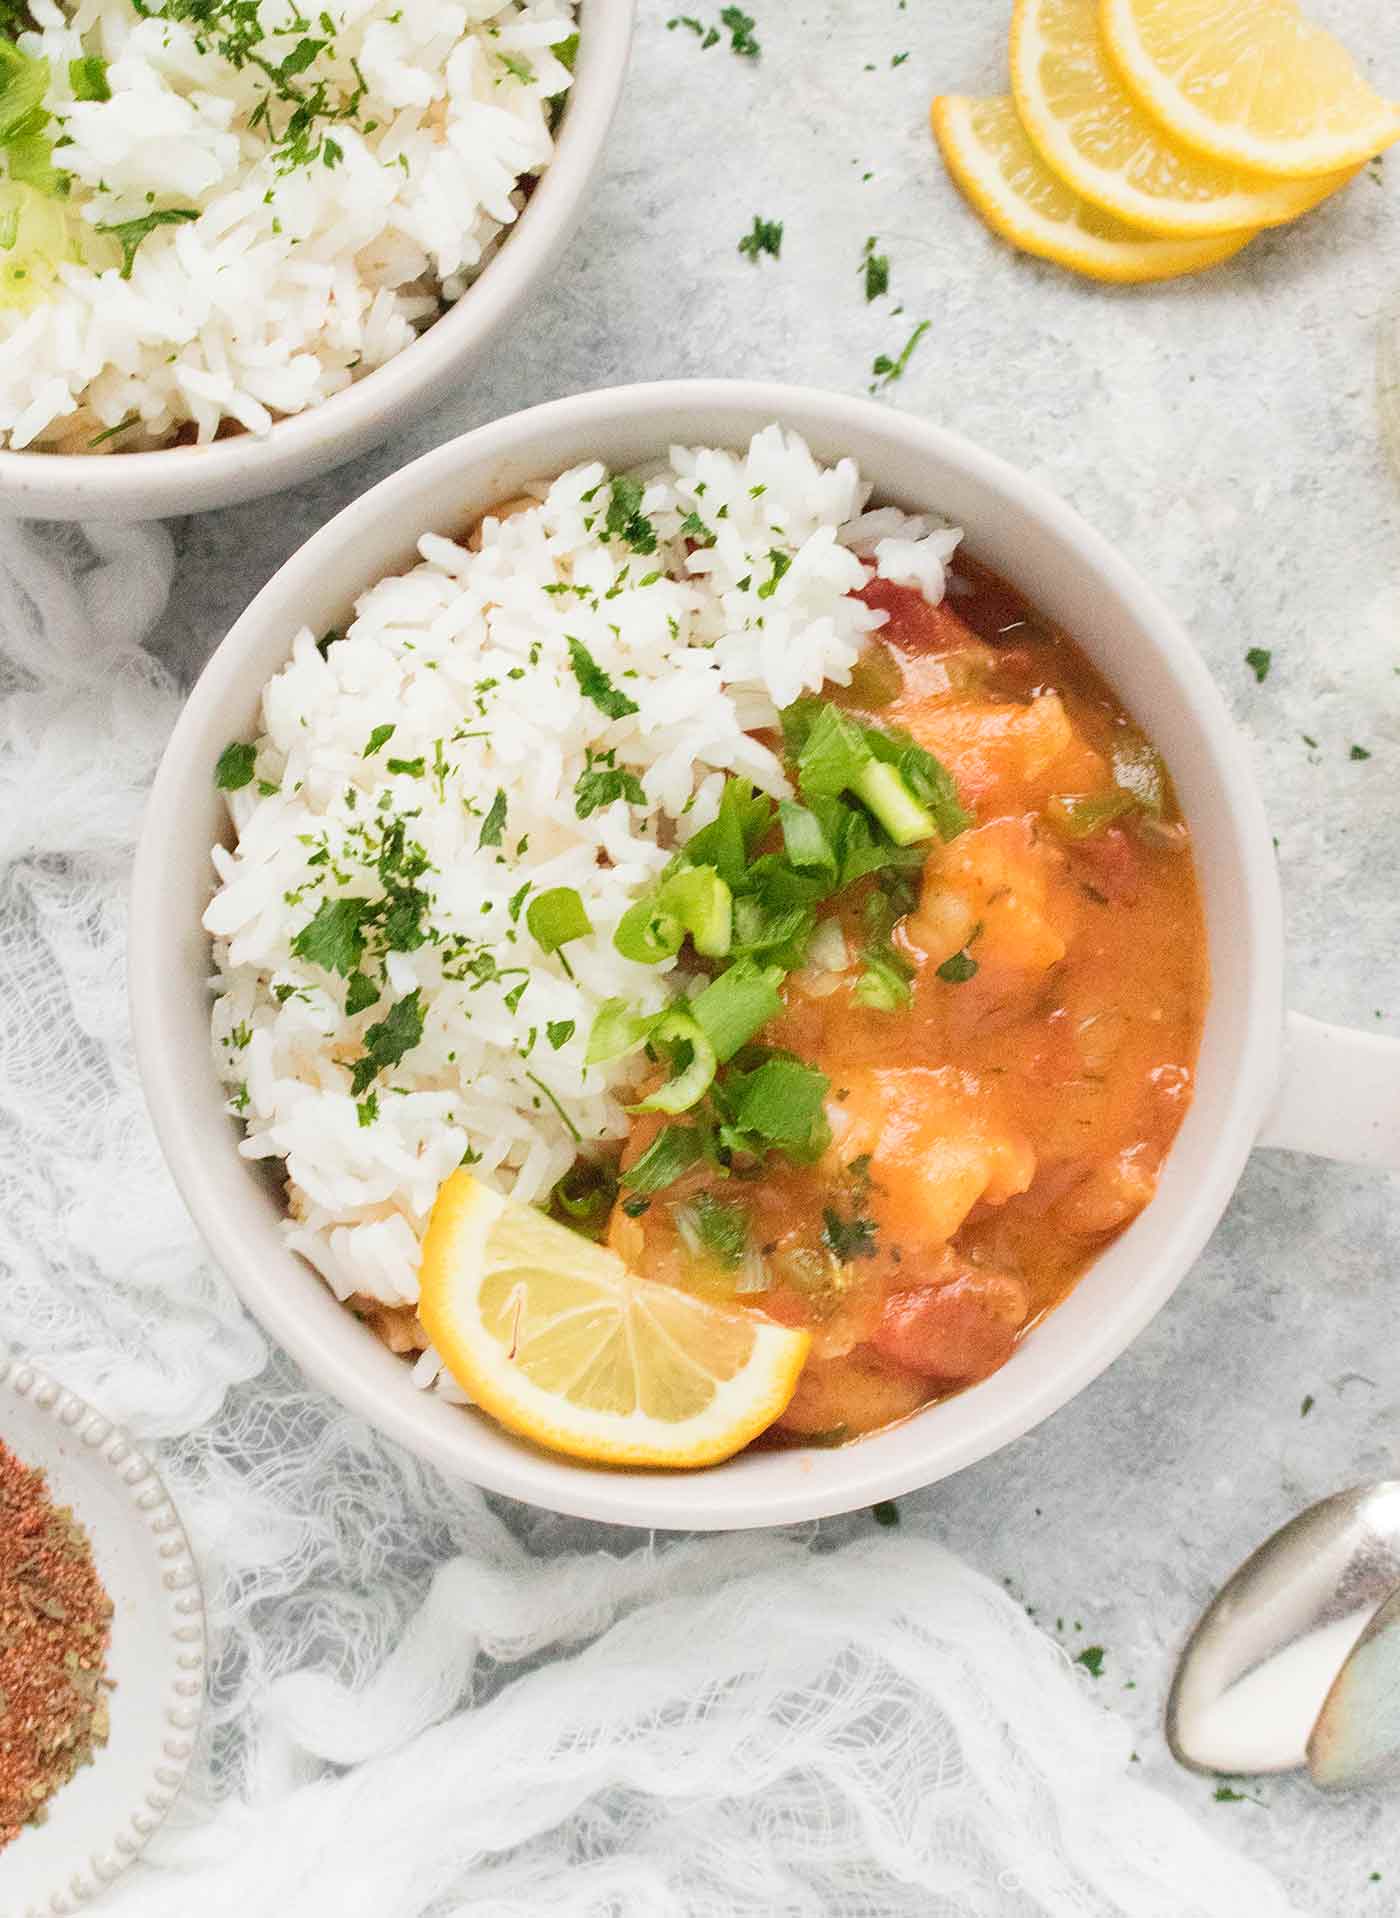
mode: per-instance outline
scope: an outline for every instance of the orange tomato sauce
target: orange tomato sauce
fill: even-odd
[[[837,909],[849,962],[788,975],[784,1011],[761,1036],[828,1074],[831,1145],[815,1165],[794,1166],[774,1155],[744,1181],[697,1167],[634,1217],[617,1207],[609,1238],[641,1271],[812,1330],[812,1353],[780,1431],[836,1444],[990,1375],[1147,1202],[1190,1099],[1208,986],[1205,932],[1190,848],[1165,771],[1112,692],[1076,647],[977,562],[960,557],[945,602],[932,608],[913,590],[874,580],[863,596],[889,616],[837,702],[882,727],[901,727],[946,765],[975,824],[929,854],[889,940],[908,974],[908,1003],[891,1012],[857,997],[866,887],[842,896]],[[705,1192],[748,1209],[750,1252],[737,1274],[698,1254],[686,1213]],[[623,1162],[633,1160],[658,1130],[650,1114],[636,1119]],[[1123,780],[1151,803],[1125,806]]]

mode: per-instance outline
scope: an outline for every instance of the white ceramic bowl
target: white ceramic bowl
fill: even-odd
[[[112,1422],[22,1361],[0,1361],[0,1437],[25,1465],[44,1468],[53,1502],[70,1506],[87,1532],[97,1571],[114,1606],[106,1674],[112,1679],[109,1741],[49,1802],[45,1822],[22,1832],[0,1855],[0,1909],[7,1918],[59,1918],[100,1894],[141,1851],[176,1797],[192,1754],[203,1701],[205,1660],[204,1614],[199,1580],[179,1517],[152,1464]]]
[[[557,263],[581,215],[621,93],[630,46],[636,0],[581,0],[576,71],[551,164],[540,178],[517,224],[467,292],[413,344],[354,385],[306,412],[278,421],[264,438],[241,433],[208,445],[102,456],[0,450],[0,514],[14,517],[130,521],[187,514],[246,501],[316,477],[372,447],[446,397],[464,378],[483,350]]]
[[[134,873],[130,951],[132,1010],[144,1086],[170,1165],[204,1236],[255,1314],[315,1378],[384,1431],[452,1474],[559,1511],[638,1525],[721,1529],[808,1519],[892,1497],[957,1470],[1023,1434],[1083,1388],[1129,1344],[1180,1282],[1219,1218],[1276,1097],[1283,1043],[1281,914],[1269,834],[1230,716],[1193,647],[1166,607],[1104,540],[1038,483],[958,437],[873,403],[773,385],[690,382],[616,389],[555,402],[481,429],[433,452],[377,486],[316,534],[259,594],[215,654],[184,710],[154,784]],[[1194,1103],[1166,1163],[1156,1200],[994,1377],[904,1423],[839,1450],[754,1450],[711,1470],[679,1475],[588,1467],[549,1455],[411,1385],[407,1366],[392,1356],[282,1243],[277,1189],[234,1151],[240,1128],[227,1116],[209,1057],[209,945],[199,921],[213,884],[209,845],[228,831],[212,772],[227,739],[255,732],[260,688],[283,663],[296,628],[343,625],[353,597],[385,573],[408,564],[425,529],[449,534],[526,483],[594,457],[627,468],[678,442],[740,445],[774,418],[801,432],[824,460],[853,454],[883,502],[944,513],[966,529],[969,549],[1011,580],[1085,649],[1166,755],[1196,842],[1214,977]],[[1400,1164],[1400,1047],[1296,1020],[1300,1062],[1274,1118],[1274,1142]]]

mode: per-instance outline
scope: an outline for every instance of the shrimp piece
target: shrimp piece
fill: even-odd
[[[1052,883],[1066,867],[1063,851],[1036,837],[1029,819],[1001,819],[962,834],[926,865],[920,903],[904,924],[904,937],[930,961],[940,963],[960,947],[946,943],[959,930],[962,944],[980,924],[975,954],[980,966],[992,963],[1016,971],[1042,973],[1065,957],[1067,926],[1055,923],[1069,916],[1068,894],[1052,895]]]
[[[951,1238],[977,1203],[998,1205],[1029,1187],[1036,1169],[1035,1155],[1026,1137],[1001,1127],[979,1103],[976,1091],[952,1068],[898,1067],[843,1070],[847,1097],[828,1106],[835,1158],[841,1166],[868,1155],[870,1182],[869,1210],[879,1225],[881,1243],[906,1253],[938,1249]]]
[[[939,700],[925,700],[892,709],[892,716],[947,767],[958,787],[974,804],[985,795],[1020,787],[1027,802],[1039,797],[1039,787],[1048,772],[1076,741],[1073,727],[1059,694],[1047,692],[1025,703],[954,696]]]

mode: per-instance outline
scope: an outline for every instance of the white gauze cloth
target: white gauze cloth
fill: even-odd
[[[1089,1681],[1001,1590],[927,1538],[885,1532],[837,1548],[829,1529],[665,1542],[546,1518],[447,1483],[316,1391],[267,1348],[205,1256],[160,1163],[134,1075],[123,994],[125,891],[143,795],[178,707],[178,691],[140,644],[164,603],[174,562],[163,530],[50,531],[0,524],[0,1338],[125,1422],[156,1451],[197,1546],[209,1599],[212,1672],[208,1713],[190,1787],[142,1862],[99,1903],[112,1918],[552,1918],[735,1918],[1299,1918],[1276,1884],[1131,1775],[1128,1729],[1090,1697]]]

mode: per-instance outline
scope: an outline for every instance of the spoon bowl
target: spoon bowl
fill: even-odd
[[[1167,1704],[1167,1740],[1178,1761],[1192,1769],[1226,1775],[1284,1772],[1307,1764],[1315,1724],[1344,1667],[1382,1609],[1397,1614],[1375,1655],[1395,1666],[1400,1689],[1400,1611],[1386,1603],[1400,1587],[1400,1479],[1355,1487],[1313,1505],[1265,1541],[1233,1574],[1200,1618],[1181,1657]],[[1356,1686],[1347,1686],[1326,1746],[1341,1784],[1352,1753],[1364,1753],[1367,1766],[1378,1766],[1379,1720],[1360,1728]]]

